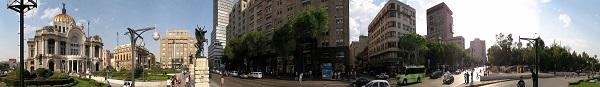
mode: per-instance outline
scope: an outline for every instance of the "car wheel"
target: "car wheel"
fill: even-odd
[[[420,77],[418,77],[417,80],[418,83],[422,82],[420,81]]]
[[[403,81],[403,85],[406,85],[407,84],[407,80],[405,78]]]

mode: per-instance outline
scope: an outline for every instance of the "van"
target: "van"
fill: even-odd
[[[262,74],[263,76],[262,72],[252,72],[252,77],[255,78],[262,78]]]

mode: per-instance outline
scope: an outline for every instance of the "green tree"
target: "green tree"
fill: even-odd
[[[443,51],[444,53],[444,46],[443,48],[442,44],[438,43],[431,43],[428,45],[428,49],[429,49],[426,54],[427,54],[426,57],[429,58],[430,64],[427,65],[431,67],[431,69],[435,69],[440,68],[437,66],[445,63],[443,63],[445,59],[444,56]]]
[[[399,47],[404,54],[409,54],[402,58],[408,58],[410,62],[411,61],[418,61],[419,59],[422,61],[424,61],[424,57],[423,59],[425,53],[422,52],[427,52],[428,48],[427,47],[427,43],[424,37],[414,32],[399,36],[398,49]],[[423,62],[417,62],[414,64],[418,64]],[[404,61],[406,61],[405,59]]]
[[[235,36],[231,38],[228,39],[226,43],[227,44],[224,51],[225,56],[227,56],[228,60],[230,60],[229,64],[234,64],[227,67],[235,68],[234,69],[234,70],[238,70],[241,68],[236,66],[242,66],[243,64],[243,59],[248,55],[248,51],[249,51],[247,46],[244,46],[244,45],[243,41],[245,37],[241,35],[238,36]]]
[[[465,51],[462,47],[461,47],[455,42],[447,42],[443,44],[445,57],[446,57],[444,61],[445,61],[445,64],[452,65],[456,65],[460,63],[462,59],[463,61],[466,56]],[[469,59],[472,60],[474,59]]]
[[[292,20],[288,20],[286,24],[290,24],[285,26],[284,26],[283,30],[287,28],[291,29],[289,34],[287,35],[290,35],[292,41],[296,43],[295,45],[294,43],[295,52],[298,53],[302,52],[302,50],[306,50],[302,47],[308,47],[307,51],[308,50],[314,50],[315,47],[316,49],[316,37],[325,33],[329,30],[329,17],[327,11],[324,7],[320,7],[316,8],[317,7],[308,6],[308,7],[301,11],[299,15],[295,16]],[[303,58],[305,57],[295,57],[299,60],[307,60]]]
[[[287,70],[287,62],[290,61],[288,57],[289,52],[292,51],[289,49],[294,49],[292,48],[296,45],[295,40],[289,40],[294,36],[290,36],[293,34],[292,27],[293,20],[290,20],[284,24],[281,28],[275,30],[271,41],[270,44],[271,48],[274,49],[278,56],[279,56],[277,60],[282,60],[283,70]]]
[[[263,58],[260,56],[264,53],[267,46],[265,43],[267,42],[265,33],[263,32],[252,31],[244,35],[245,37],[243,42],[244,44],[248,49],[249,56],[245,58],[252,58],[246,61],[250,61],[249,63],[255,66],[260,66],[264,66],[265,58]],[[258,67],[254,67],[256,68]]]

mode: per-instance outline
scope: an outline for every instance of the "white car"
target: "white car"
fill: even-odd
[[[238,76],[238,72],[236,71],[232,71],[231,74],[233,76]]]
[[[252,77],[255,78],[262,78],[262,74],[263,76],[262,72],[252,72]]]
[[[243,79],[249,78],[250,77],[246,74],[240,74],[239,77]]]
[[[361,87],[390,87],[390,83],[389,85],[388,81],[384,80],[373,80],[363,86]]]

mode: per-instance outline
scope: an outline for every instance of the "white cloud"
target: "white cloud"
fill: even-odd
[[[26,12],[24,17],[26,18],[30,18],[34,16],[38,13],[38,8],[35,8],[31,10]]]
[[[79,11],[79,9],[77,8],[75,8],[74,11]]]
[[[374,0],[351,0],[349,5],[349,13],[350,19],[349,17],[350,31],[350,40],[352,40],[348,42],[354,41],[358,41],[358,36],[363,35],[368,35],[367,28],[373,18],[375,17],[382,7],[387,1],[377,4],[374,3]]]
[[[574,49],[578,49],[575,51],[584,51],[586,50],[581,50],[579,49],[584,49],[589,48],[591,43],[585,40],[576,38],[554,38],[555,41],[556,39],[556,43],[561,45],[564,46],[568,46]]]
[[[41,27],[37,27],[26,24],[25,24],[24,28],[25,27],[24,33],[25,31],[25,35],[26,34],[30,33],[38,29],[41,29]]]
[[[87,20],[77,20],[76,25],[81,25],[87,23]]]
[[[558,18],[560,20],[564,23],[565,23],[564,27],[568,27],[570,25],[571,21],[571,19],[569,15],[567,14],[560,14]]]
[[[94,23],[98,23],[100,20],[101,19],[93,19]]]
[[[47,8],[49,9],[44,10],[44,14],[39,18],[44,19],[50,19],[57,15],[61,13],[61,8],[57,8],[59,7],[55,8],[51,8],[53,9]]]
[[[519,36],[531,36],[535,33],[540,33],[540,20],[539,22],[541,3],[536,0],[407,0],[404,2],[416,10],[416,22],[417,33],[421,35],[427,35],[427,30],[426,11],[427,9],[443,2],[447,4],[453,13],[454,36],[463,36],[465,39],[465,48],[470,47],[468,42],[475,38],[479,38],[486,41],[486,47],[488,48],[495,43],[495,34],[502,33],[506,34],[511,33],[515,38]],[[350,19],[355,21],[350,21],[351,33],[355,30],[366,30],[368,25],[373,18],[379,11],[382,5],[377,5],[370,0],[355,0],[350,2]],[[355,40],[357,35],[351,35],[351,40]],[[367,3],[368,5],[361,6],[359,3]],[[358,29],[351,29],[358,26]],[[366,10],[358,10],[360,9],[368,9]],[[377,7],[376,10],[372,8]],[[363,23],[363,19],[366,21]],[[354,24],[360,24],[358,25],[352,25]]]
[[[543,3],[547,3],[553,1],[551,0],[539,0]]]

